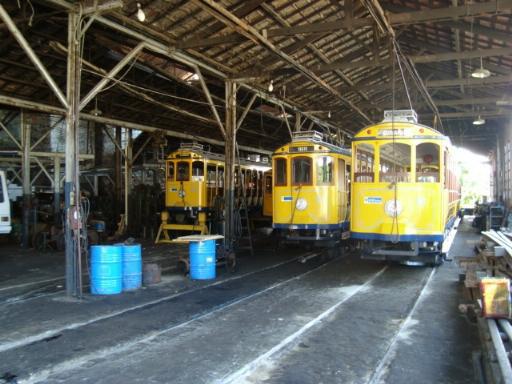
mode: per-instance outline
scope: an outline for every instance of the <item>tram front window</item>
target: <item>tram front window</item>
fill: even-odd
[[[373,169],[374,161],[374,145],[372,144],[361,143],[356,146],[356,160],[354,176],[354,182],[374,182],[374,173]]]
[[[175,176],[174,175],[174,163],[173,161],[169,161],[167,164],[167,179],[170,181],[174,181]]]
[[[287,164],[286,159],[282,158],[278,158],[274,160],[275,172],[275,185],[278,186],[283,186],[287,185]]]
[[[423,183],[436,183],[440,181],[440,174],[439,176],[440,168],[440,154],[439,145],[432,143],[421,143],[416,148],[416,181]]]
[[[411,182],[411,145],[400,143],[388,143],[380,146],[380,182]]]
[[[308,157],[295,157],[292,161],[292,185],[312,185],[312,179],[311,175],[312,169],[312,159]]]
[[[194,161],[192,164],[192,180],[195,181],[203,181],[204,179],[204,162],[200,161]]]
[[[177,163],[177,171],[176,180],[179,181],[189,181],[189,171],[190,167],[188,162],[181,161]]]

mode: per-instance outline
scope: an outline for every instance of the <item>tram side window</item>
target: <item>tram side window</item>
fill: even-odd
[[[265,192],[267,193],[271,193],[272,191],[272,176],[270,175],[266,175],[265,178]]]
[[[400,143],[388,143],[380,146],[380,173],[379,177],[381,182],[411,182],[411,145]]]
[[[356,160],[354,178],[354,182],[374,182],[374,173],[373,169],[375,152],[373,144],[360,143],[356,147]]]
[[[312,159],[308,157],[296,157],[292,159],[292,185],[312,185]]]
[[[209,187],[215,187],[216,183],[217,172],[216,171],[216,166],[213,164],[207,164],[207,183]]]
[[[174,181],[175,176],[174,175],[174,162],[172,161],[168,161],[167,166],[167,179],[170,181]]]
[[[218,176],[218,184],[219,188],[223,188],[224,186],[224,168],[223,166],[219,166],[218,169],[217,178]]]
[[[429,183],[436,183],[440,181],[440,156],[439,145],[432,143],[423,143],[416,146],[416,182]]]
[[[184,161],[181,161],[177,163],[177,171],[176,180],[179,181],[189,181],[189,173],[190,175],[189,169],[190,171],[189,163]]]
[[[204,162],[202,161],[196,161],[192,162],[192,180],[195,181],[203,181],[204,179]]]
[[[316,162],[317,164],[317,185],[328,185],[332,184],[333,180],[333,158],[329,156],[322,156],[317,158]]]
[[[274,160],[275,168],[275,185],[278,186],[283,186],[287,185],[287,163],[286,159],[282,158],[278,158]]]

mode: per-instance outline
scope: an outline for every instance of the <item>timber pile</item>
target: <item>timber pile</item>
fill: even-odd
[[[505,251],[503,255],[499,255],[492,251],[488,252],[490,248],[488,246],[486,252],[483,252],[482,258],[486,261],[485,262],[493,272],[493,276],[500,274],[506,277],[512,278],[512,237],[511,239],[512,234],[500,231],[491,230],[481,233],[489,240],[490,240],[498,246],[502,247]]]
[[[458,263],[462,271],[461,279],[464,283],[465,288],[464,293],[467,300],[475,301],[480,298],[479,284],[482,277],[506,277],[512,279],[512,233],[490,230],[492,231],[482,232],[483,237],[480,242],[475,248],[477,255],[476,257],[458,257]],[[495,254],[495,246],[499,246],[505,248],[505,255]]]
[[[470,299],[478,301],[477,308],[482,309],[482,301],[479,288],[480,281],[485,277],[503,277],[512,279],[512,233],[492,230],[482,232],[483,237],[476,247],[477,257],[471,258],[459,258],[459,265],[465,273],[465,282],[466,291],[470,293]],[[474,354],[474,361],[477,374],[481,382],[494,383],[512,383],[512,366],[510,360],[512,353],[512,325],[509,318],[491,318],[477,315],[478,326],[483,349],[481,353]]]

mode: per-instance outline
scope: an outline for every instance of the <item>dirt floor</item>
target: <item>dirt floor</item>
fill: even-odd
[[[63,293],[63,255],[56,253],[41,254],[2,246],[0,250],[0,375],[13,375],[21,383],[350,383],[474,383],[471,353],[479,348],[476,326],[458,312],[458,304],[463,300],[455,260],[437,268],[401,266],[360,260],[356,255],[345,255],[328,262],[317,256],[302,264],[297,259],[308,253],[302,249],[289,248],[276,252],[264,251],[239,259],[239,269],[233,274],[220,267],[217,279],[209,281],[193,281],[174,270],[177,255],[186,253],[186,248],[173,246],[144,247],[143,258],[161,263],[165,270],[162,283],[133,292],[112,296],[94,296],[86,294],[82,300],[69,300]],[[477,236],[466,222],[460,226],[451,251],[451,257],[470,256]]]

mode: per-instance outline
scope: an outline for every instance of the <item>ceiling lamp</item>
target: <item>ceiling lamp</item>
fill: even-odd
[[[144,12],[140,3],[137,3],[137,9],[138,7],[137,14],[137,18],[140,22],[144,22],[146,17],[146,16]]]
[[[480,68],[478,68],[471,73],[471,75],[473,78],[477,78],[481,79],[488,78],[491,74],[491,72],[487,69],[483,68],[483,61],[481,57],[480,60]]]
[[[268,92],[273,92],[274,87],[273,82],[273,80],[270,80],[270,82],[268,86]]]
[[[478,117],[478,118],[473,121],[473,125],[481,125],[485,124],[486,120],[481,118],[480,114]]]

